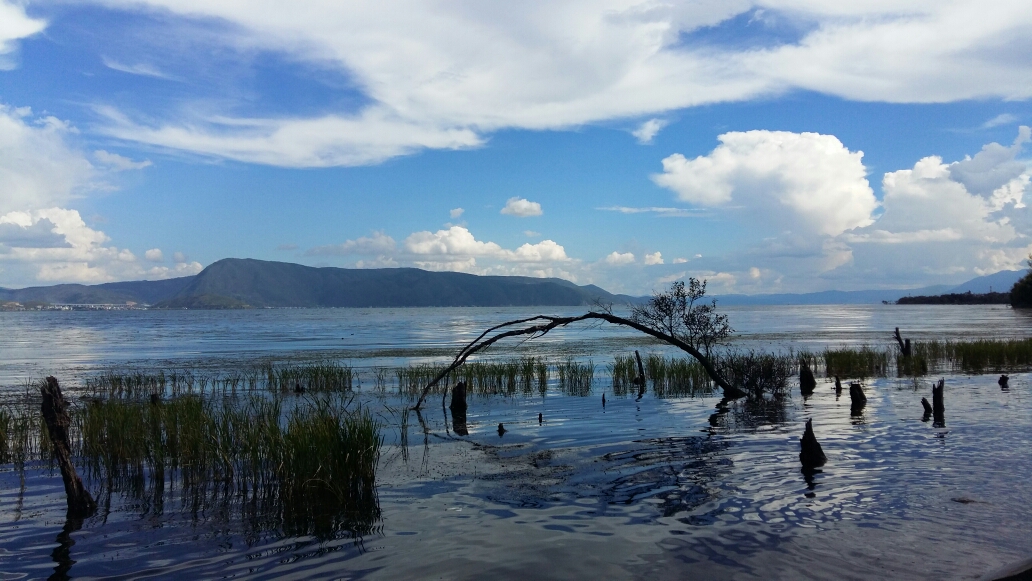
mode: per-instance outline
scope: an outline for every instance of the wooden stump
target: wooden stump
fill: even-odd
[[[895,328],[894,336],[898,343],[902,354],[904,358],[909,358],[912,354],[912,350],[911,343],[909,338],[905,339],[902,338],[898,327]]]
[[[821,447],[814,434],[812,427],[812,419],[808,419],[806,423],[804,433],[801,439],[801,451],[799,457],[804,468],[816,468],[822,466],[826,463],[827,459]]]
[[[862,388],[862,385],[858,382],[851,382],[850,385],[851,411],[851,415],[860,415],[863,409],[866,405],[867,399]]]
[[[453,413],[461,413],[464,417],[467,410],[466,394],[467,390],[465,382],[459,381],[452,390],[452,399],[449,408]]]
[[[944,410],[944,379],[940,379],[938,383],[933,386],[933,426],[938,427],[945,427]]]
[[[802,395],[807,396],[811,395],[814,391],[816,387],[816,380],[808,364],[804,359],[800,359],[800,390]]]
[[[638,376],[635,380],[635,383],[638,387],[638,392],[637,399],[640,400],[645,395],[646,389],[646,379],[643,364],[639,352],[635,349],[635,356],[638,369]]]
[[[922,398],[921,402],[924,409],[924,413],[921,421],[927,422],[931,417],[933,413],[933,409],[931,405],[926,398]]]
[[[86,517],[96,511],[96,502],[85,488],[72,463],[68,434],[70,420],[67,410],[68,405],[61,392],[57,378],[49,375],[40,386],[42,398],[41,412],[54,448],[54,455],[61,471],[66,493],[69,515],[76,517]]]

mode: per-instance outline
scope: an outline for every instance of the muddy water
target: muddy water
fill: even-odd
[[[469,436],[455,436],[442,409],[433,407],[409,418],[404,440],[399,416],[389,414],[400,402],[371,393],[361,396],[391,422],[378,476],[381,520],[362,535],[343,533],[336,538],[286,537],[273,529],[257,530],[234,508],[195,511],[172,498],[158,511],[152,503],[118,495],[62,544],[57,538],[64,524],[60,478],[44,470],[27,470],[23,488],[15,471],[0,474],[0,576],[39,578],[65,567],[72,577],[441,578],[550,578],[881,579],[967,579],[1032,553],[1032,489],[1025,485],[1032,470],[1032,376],[1016,374],[1005,392],[988,376],[947,376],[945,428],[921,421],[920,397],[930,391],[930,383],[880,379],[867,385],[868,403],[861,415],[851,416],[849,402],[824,383],[807,401],[795,394],[779,409],[752,409],[743,402],[721,407],[717,397],[636,400],[608,394],[606,409],[601,407],[601,384],[591,397],[569,397],[550,391],[545,397],[473,398],[468,421]],[[829,461],[812,479],[800,472],[798,441],[805,418],[811,418]]]

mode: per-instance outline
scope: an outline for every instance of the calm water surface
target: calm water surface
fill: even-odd
[[[381,517],[372,531],[333,538],[295,537],[257,526],[233,506],[197,508],[174,494],[161,504],[147,498],[114,495],[80,530],[61,536],[65,522],[61,478],[44,467],[0,472],[0,578],[45,578],[57,570],[76,578],[403,578],[904,579],[972,579],[997,566],[1032,555],[1032,397],[1032,376],[1019,372],[1003,392],[993,376],[946,376],[946,427],[921,422],[920,397],[930,397],[930,380],[879,379],[867,382],[868,405],[858,417],[826,382],[806,401],[796,393],[783,406],[751,407],[745,401],[722,407],[718,397],[633,399],[614,396],[601,376],[591,397],[564,397],[554,387],[544,396],[472,398],[468,437],[455,437],[439,401],[402,424],[399,399],[364,386],[356,392],[387,424],[378,482]],[[359,367],[440,359],[493,323],[528,314],[517,309],[340,310],[222,312],[0,313],[0,385],[16,391],[26,379],[54,372],[71,384],[91,373],[114,366],[222,365],[259,358],[343,357]],[[727,308],[742,346],[757,349],[817,349],[845,344],[886,345],[897,324],[912,339],[1029,336],[1030,317],[1000,307],[817,306]],[[519,347],[606,362],[633,349],[662,350],[618,329],[579,329],[557,333],[546,343]],[[808,478],[798,469],[799,436],[808,417],[829,459],[822,472]]]

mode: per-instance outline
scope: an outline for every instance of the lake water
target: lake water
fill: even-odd
[[[78,530],[64,535],[64,497],[60,476],[43,467],[0,471],[0,578],[42,578],[54,573],[79,578],[418,578],[885,579],[974,579],[993,568],[1032,555],[1032,374],[1013,373],[1007,392],[998,387],[995,376],[947,375],[945,428],[922,421],[921,396],[930,398],[931,379],[872,379],[865,384],[869,403],[860,416],[824,381],[806,401],[796,392],[781,406],[722,405],[718,396],[660,399],[650,393],[640,401],[616,395],[600,374],[590,397],[563,396],[553,385],[545,395],[472,398],[467,437],[455,436],[439,400],[402,424],[399,397],[370,388],[370,367],[444,360],[490,325],[533,313],[525,309],[328,310],[55,312],[0,313],[0,389],[17,393],[27,380],[54,373],[72,391],[88,375],[112,368],[229,367],[258,360],[343,359],[356,367],[365,384],[355,392],[384,421],[386,442],[377,476],[380,518],[370,531],[327,538],[289,536],[274,527],[258,527],[237,509],[197,508],[172,495],[165,502],[115,495]],[[851,306],[727,307],[740,347],[761,350],[810,349],[849,344],[888,345],[894,326],[914,340],[1029,337],[1032,316],[1003,307]],[[495,351],[497,357],[531,353],[590,359],[601,366],[632,351],[671,353],[623,329],[583,327],[558,331],[540,340]],[[808,478],[800,471],[798,439],[808,417],[829,459],[822,471]],[[548,309],[549,314],[574,314],[578,309]]]

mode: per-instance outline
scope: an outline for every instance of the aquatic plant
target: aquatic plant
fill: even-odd
[[[765,394],[782,395],[786,389],[788,378],[796,373],[800,356],[792,352],[785,354],[766,354],[753,351],[744,352],[736,350],[729,350],[716,360],[716,365],[727,381],[755,397]]]
[[[867,345],[856,348],[827,349],[822,353],[825,369],[825,376],[830,377],[853,378],[882,377],[886,376],[889,369],[890,357],[888,349],[878,350]]]
[[[595,366],[590,360],[586,363],[580,363],[569,357],[555,366],[558,377],[558,387],[565,395],[585,396],[590,395],[594,379]]]
[[[1032,338],[1025,339],[958,341],[939,341],[919,342],[915,344],[913,357],[933,362],[935,370],[975,373],[1019,371],[1032,368]]]

